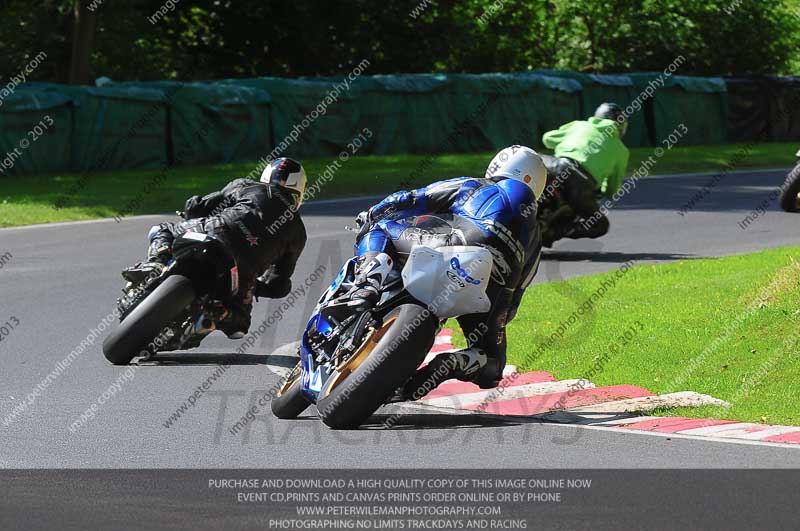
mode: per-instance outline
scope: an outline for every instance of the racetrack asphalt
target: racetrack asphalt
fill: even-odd
[[[799,467],[800,452],[789,448],[695,440],[435,412],[404,414],[395,429],[382,429],[379,415],[376,424],[357,431],[334,432],[321,425],[310,410],[299,421],[278,421],[267,411],[235,436],[227,430],[279,379],[265,364],[288,365],[292,360],[269,358],[277,347],[296,340],[319,294],[352,251],[353,235],[342,228],[372,201],[359,199],[306,205],[302,211],[310,238],[294,278],[298,286],[321,264],[327,268],[324,274],[245,355],[233,355],[239,345],[216,333],[192,352],[165,356],[165,362],[131,369],[111,366],[102,356],[100,337],[6,425],[10,413],[108,315],[123,284],[118,271],[143,257],[148,227],[167,216],[161,216],[0,230],[0,256],[11,253],[0,269],[0,326],[13,317],[18,323],[0,343],[0,467],[5,468],[359,468],[519,468],[616,468]],[[603,239],[559,242],[544,255],[537,283],[612,269],[629,260],[646,263],[743,253],[798,243],[799,216],[779,212],[776,200],[745,230],[737,224],[783,182],[784,170],[728,173],[692,210],[682,216],[676,212],[711,179],[710,175],[658,176],[644,179],[610,211],[611,232]],[[222,364],[231,365],[170,428],[164,423]],[[95,417],[73,431],[68,428],[111,387],[115,393],[96,407]],[[280,307],[280,302],[262,300],[255,305],[252,322],[258,323]]]

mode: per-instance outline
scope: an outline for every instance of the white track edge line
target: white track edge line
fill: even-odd
[[[688,435],[677,433],[668,433],[629,429],[623,429],[615,427],[552,422],[540,419],[533,419],[533,424],[544,424],[569,428],[588,429],[602,431],[611,431],[615,433],[625,433],[637,435],[654,436],[665,438],[685,439],[703,442],[712,442],[749,445],[762,446],[800,450],[800,444],[770,442],[708,436]],[[402,407],[410,409],[421,409],[431,411],[448,412],[459,411],[463,414],[472,414],[504,419],[524,419],[525,417],[490,414],[472,410],[455,410],[416,403],[403,403]]]

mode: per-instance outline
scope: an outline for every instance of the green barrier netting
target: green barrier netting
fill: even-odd
[[[341,78],[316,78],[312,80],[292,80],[273,78],[226,80],[222,83],[257,87],[269,92],[273,99],[272,114],[275,144],[279,153],[300,156],[323,156],[338,154],[365,126],[373,132],[372,138],[359,150],[359,154],[424,153],[486,151],[517,143],[539,145],[543,132],[580,116],[580,84],[572,80],[528,74],[448,75],[421,74],[361,76],[344,89]]]
[[[88,171],[116,169],[143,169],[163,167],[168,163],[168,91],[130,87],[118,88],[47,85],[46,89],[70,96],[75,103],[71,151],[71,170],[76,171]]]
[[[453,123],[457,125],[454,151],[489,151],[513,144],[521,144],[537,147],[541,147],[541,137],[544,132],[561,124],[578,118],[580,103],[578,94],[581,85],[571,80],[531,74],[491,74],[477,75],[463,74],[450,76],[452,83],[451,87]]]
[[[380,75],[360,78],[353,83],[359,118],[358,125],[369,128],[374,134],[366,146],[364,152],[375,154],[410,153],[431,153],[453,150],[448,139],[454,126],[451,98],[447,91],[450,82],[444,75],[419,75],[415,76]]]
[[[721,78],[703,78],[683,76],[662,77],[663,87],[658,73],[635,73],[629,75],[640,93],[645,91],[649,85],[655,91],[653,97],[647,100],[652,111],[654,143],[658,146],[683,123],[688,130],[678,141],[679,145],[723,144],[727,136],[727,95],[725,81]]]
[[[0,175],[13,175],[43,173],[53,173],[70,169],[70,150],[72,131],[72,98],[62,94],[37,90],[27,87],[20,87],[17,91],[5,98],[0,107],[0,160],[4,162],[0,166]]]
[[[770,138],[775,141],[791,141],[800,139],[800,77],[772,78],[770,85],[771,89],[772,103],[770,107]]]
[[[220,85],[237,85],[261,89],[271,96],[272,147],[261,156],[267,155],[274,148],[274,156],[320,157],[338,154],[359,131],[358,121],[359,106],[354,103],[352,91],[347,90],[338,82],[314,80],[299,80],[267,77],[246,79],[233,79],[220,81]]]
[[[725,77],[728,94],[728,102],[727,123],[728,141],[736,143],[742,143],[768,139],[770,134],[770,109],[772,105],[771,84],[769,79],[765,78]]]
[[[750,76],[731,76],[725,78],[728,94],[727,128],[729,141],[738,143],[766,141],[793,141],[800,140],[800,77]]]
[[[638,147],[651,145],[650,137],[645,118],[645,111],[641,104],[634,102],[639,92],[634,86],[633,80],[628,75],[615,75],[585,74],[572,71],[560,70],[535,70],[546,75],[573,79],[581,84],[581,119],[586,119],[593,115],[599,105],[606,102],[616,103],[628,112],[628,129],[623,142],[630,147]]]
[[[150,82],[113,83],[114,87],[132,87],[161,90],[169,95],[169,112],[172,148],[170,162],[179,165],[205,163],[224,163],[243,160],[256,160],[271,150],[272,140],[270,121],[270,96],[265,91],[250,87],[214,83]]]
[[[541,146],[541,137],[547,131],[556,129],[562,125],[571,121],[586,118],[581,115],[581,107],[580,94],[582,89],[579,83],[569,80],[531,74],[526,75],[532,80],[536,80],[534,95],[539,109],[539,133],[536,138],[535,145]]]
[[[0,146],[7,152],[36,122],[36,114],[46,109],[56,123],[12,169],[17,173],[69,170],[133,169],[161,167],[169,163],[186,164],[255,160],[268,156],[335,157],[367,127],[372,137],[357,150],[358,154],[486,152],[519,142],[540,149],[542,134],[572,120],[588,118],[603,101],[613,101],[631,110],[628,133],[624,140],[631,147],[659,144],[682,123],[688,130],[679,141],[680,145],[725,143],[726,138],[749,138],[755,125],[767,129],[771,140],[800,139],[800,80],[795,78],[769,78],[765,82],[769,89],[768,103],[755,110],[769,116],[752,123],[745,118],[755,96],[744,80],[729,105],[726,83],[721,79],[638,73],[602,76],[553,69],[511,74],[431,74],[362,76],[350,82],[340,77],[297,79],[267,77],[206,82],[107,82],[96,88],[29,82],[0,106]],[[731,127],[748,129],[740,135],[728,134]]]

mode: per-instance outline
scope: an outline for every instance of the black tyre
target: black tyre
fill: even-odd
[[[787,177],[786,181],[784,184],[785,187],[780,198],[780,205],[783,210],[789,212],[800,212],[800,201],[799,197],[800,191],[800,164],[794,168],[794,169]]]
[[[298,363],[286,380],[276,396],[271,402],[271,410],[276,417],[282,419],[292,419],[296,418],[306,410],[310,404],[308,400],[302,393],[302,385],[300,364]]]
[[[164,327],[177,318],[195,298],[195,293],[190,280],[182,276],[176,275],[168,278],[140,303],[103,342],[103,353],[110,362],[116,365],[126,365],[143,350],[160,334]]]
[[[395,309],[385,317],[383,326],[369,335],[365,340],[361,349],[327,379],[317,401],[317,407],[321,420],[330,427],[336,429],[356,428],[369,418],[377,409],[389,399],[398,388],[409,380],[422,362],[433,344],[438,325],[438,318],[426,309],[414,304],[406,304]]]

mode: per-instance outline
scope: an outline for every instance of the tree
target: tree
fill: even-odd
[[[33,10],[27,0],[4,0],[0,14],[0,76],[14,75],[33,57],[45,50],[48,59],[30,78],[38,80],[91,82],[93,77],[103,75],[119,80],[202,79],[262,76],[326,76],[346,74],[364,58],[370,61],[369,73],[438,72],[505,72],[557,67],[597,73],[663,70],[679,54],[689,59],[680,69],[681,74],[713,75],[730,74],[787,74],[800,66],[794,52],[800,45],[800,2],[793,0],[769,2],[741,2],[733,9],[731,0],[434,0],[394,0],[385,3],[372,0],[183,0],[154,24],[147,19],[164,6],[163,0],[103,1],[88,11],[90,0],[40,0]]]
[[[72,39],[72,47],[69,82],[73,84],[87,84],[92,82],[90,75],[90,61],[95,38],[96,16],[95,8],[89,9],[89,0],[75,0],[73,12],[74,16]]]

